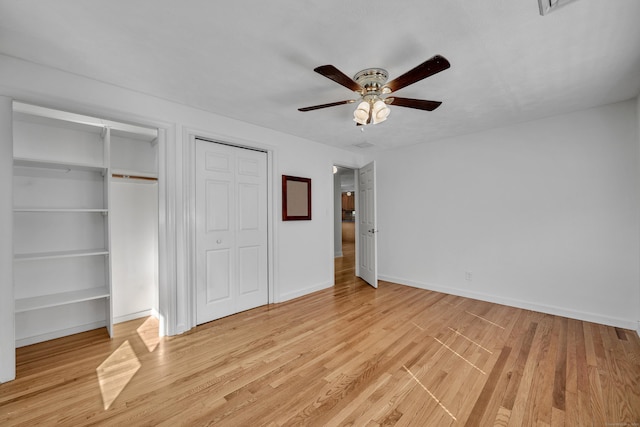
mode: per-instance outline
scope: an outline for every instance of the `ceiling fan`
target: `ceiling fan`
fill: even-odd
[[[390,111],[387,105],[392,105],[430,111],[440,106],[441,102],[427,100],[389,96],[383,98],[382,95],[387,95],[449,68],[450,64],[447,59],[439,55],[436,55],[388,83],[388,74],[386,70],[379,68],[368,68],[358,72],[352,79],[332,65],[325,65],[317,67],[314,71],[359,94],[360,98],[317,105],[297,109],[304,112],[346,104],[354,103],[361,100],[354,112],[354,120],[358,126],[379,123],[387,119]]]

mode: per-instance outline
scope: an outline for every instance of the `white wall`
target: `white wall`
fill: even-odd
[[[283,174],[308,177],[312,179],[312,221],[281,222],[281,188],[274,186],[273,214],[274,218],[274,252],[275,301],[282,301],[333,285],[333,180],[332,167],[334,163],[360,165],[363,160],[358,154],[321,145],[310,141],[251,125],[168,101],[5,56],[0,55],[0,94],[19,100],[104,118],[160,127],[165,141],[159,157],[161,180],[159,185],[160,215],[160,243],[168,248],[167,253],[160,253],[161,270],[160,297],[161,325],[166,325],[164,332],[171,334],[180,333],[190,327],[192,315],[187,278],[191,255],[187,243],[186,228],[189,200],[188,178],[190,166],[185,159],[188,130],[199,129],[208,136],[214,135],[218,140],[271,146],[274,154],[274,175],[277,179]],[[11,288],[11,275],[4,271],[0,277],[0,300],[13,299],[7,290]],[[14,343],[1,342],[0,367],[12,363],[3,351],[12,347]],[[3,236],[11,230],[10,220],[3,219],[0,228]],[[11,262],[3,259],[0,263]]]
[[[639,262],[640,258],[638,193],[639,183],[637,118],[634,100],[569,114],[386,152],[378,158],[379,271],[381,279],[565,316],[635,329],[640,315]]]
[[[637,126],[638,144],[640,147],[640,94],[639,94],[636,99]],[[638,299],[638,312],[636,330],[639,336],[640,336],[640,296]],[[638,286],[640,289],[640,283],[639,281]],[[639,160],[640,162],[640,158],[639,156]]]
[[[0,193],[2,202],[0,204],[0,275],[0,325],[0,383],[14,378],[15,374],[14,319],[13,309],[14,291],[12,278],[13,274],[13,207],[11,202],[13,198],[13,156],[12,133],[12,102],[10,98],[0,96]]]
[[[110,203],[113,312],[114,324],[156,313],[158,309],[158,279],[157,275],[158,265],[158,207],[157,184],[131,180],[112,178]]]
[[[280,302],[334,285],[334,243],[332,237],[334,233],[334,182],[332,170],[334,162],[354,162],[347,157],[359,158],[354,153],[343,153],[341,159],[334,157],[336,151],[315,143],[305,147],[295,142],[278,151],[278,162],[280,169],[278,176],[282,174],[312,178],[312,221],[278,221],[278,248],[280,271],[279,288]],[[281,206],[280,191],[278,191],[278,213]]]

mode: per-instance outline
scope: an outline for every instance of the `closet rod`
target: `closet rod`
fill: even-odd
[[[134,179],[152,181],[157,181],[158,179],[154,177],[140,176],[135,175],[117,174],[113,173],[115,174],[112,174],[112,177],[117,178],[130,179]]]

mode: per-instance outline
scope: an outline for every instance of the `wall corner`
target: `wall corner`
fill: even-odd
[[[0,261],[0,383],[15,379],[15,328],[14,305],[13,272],[13,145],[12,115],[13,106],[11,97],[0,96],[0,197],[5,203],[0,204]]]

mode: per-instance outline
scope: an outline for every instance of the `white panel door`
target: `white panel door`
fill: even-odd
[[[267,229],[267,153],[203,141],[196,140],[196,321],[200,324],[268,303]]]
[[[375,288],[378,288],[377,257],[377,239],[376,216],[375,189],[375,162],[371,162],[359,170],[359,179],[358,183],[359,199],[359,222],[358,232],[359,236],[358,259],[358,276]]]

